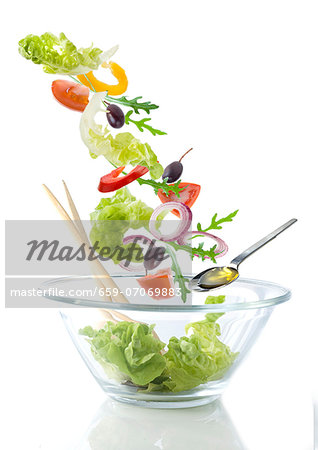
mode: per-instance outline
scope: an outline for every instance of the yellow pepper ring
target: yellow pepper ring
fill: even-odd
[[[94,75],[92,71],[86,74],[78,75],[77,77],[81,83],[91,89],[94,88],[96,92],[102,92],[107,91],[109,95],[120,95],[124,93],[127,89],[128,85],[128,80],[124,70],[120,66],[114,62],[105,63],[105,62],[101,64],[103,68],[109,68],[114,76],[118,81],[118,84],[114,85],[110,85],[98,80]]]

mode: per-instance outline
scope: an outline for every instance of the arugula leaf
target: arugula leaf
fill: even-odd
[[[237,210],[231,213],[227,216],[218,220],[217,219],[217,212],[212,218],[211,223],[206,229],[202,229],[202,227],[200,223],[197,224],[197,230],[199,231],[206,232],[212,229],[218,229],[216,230],[222,229],[222,226],[219,226],[223,223],[227,222],[231,222],[238,212],[240,210]]]
[[[138,121],[131,119],[131,115],[133,114],[133,110],[129,110],[125,116],[125,122],[128,126],[130,122],[131,123],[135,124],[138,129],[142,132],[146,129],[151,132],[152,135],[166,135],[167,133],[160,130],[156,129],[151,126],[146,124],[146,122],[148,122],[152,119],[148,118],[145,118]]]
[[[207,257],[214,263],[216,263],[216,262],[215,258],[217,254],[215,252],[216,245],[215,245],[208,250],[205,250],[203,247],[204,243],[202,242],[197,246],[199,247],[192,247],[192,260],[196,256],[200,258],[203,262]]]
[[[215,251],[216,245],[207,250],[203,249],[203,242],[202,242],[197,246],[199,247],[193,247],[189,245],[181,245],[174,242],[166,242],[177,251],[178,250],[182,250],[188,252],[191,256],[191,257],[193,261],[194,257],[198,257],[205,261],[206,257],[210,258],[213,263],[216,263],[215,257],[218,255]]]
[[[143,110],[148,114],[150,114],[150,110],[153,110],[159,108],[159,106],[151,103],[150,101],[142,102],[138,102],[142,97],[143,96],[139,96],[134,98],[130,100],[125,96],[119,97],[121,98],[116,98],[112,97],[107,94],[105,94],[105,100],[106,100],[111,103],[115,103],[120,104],[124,106],[132,108],[136,114],[139,114],[139,110]]]
[[[159,189],[162,189],[164,193],[168,196],[169,192],[173,192],[179,199],[180,197],[180,192],[182,192],[188,185],[182,188],[179,187],[181,180],[180,180],[176,183],[170,186],[167,182],[168,178],[166,178],[161,182],[156,181],[154,180],[139,178],[137,178],[137,182],[141,185],[145,184],[149,185],[153,187],[156,195],[158,194]],[[128,174],[124,171],[122,171],[123,176]],[[118,168],[115,164],[111,163],[113,167]]]
[[[140,185],[145,184],[147,184],[153,187],[156,195],[158,194],[159,189],[163,189],[162,190],[168,197],[170,192],[173,192],[179,199],[180,197],[180,192],[184,190],[187,186],[183,187],[185,188],[180,188],[179,186],[181,182],[181,180],[180,180],[176,183],[173,185],[169,185],[167,182],[168,178],[166,178],[161,182],[140,178],[136,179]]]
[[[177,282],[181,291],[181,298],[184,303],[185,303],[187,298],[187,294],[192,292],[187,288],[186,283],[187,281],[184,276],[183,276],[179,265],[175,254],[171,248],[167,247],[166,246],[166,250],[169,255],[170,255],[172,263],[171,265],[171,269],[175,274],[174,278],[175,282]]]

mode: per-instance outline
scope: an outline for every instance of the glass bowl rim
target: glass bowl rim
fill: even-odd
[[[240,302],[225,304],[182,305],[162,305],[115,303],[108,303],[102,300],[95,300],[81,299],[44,294],[42,296],[52,301],[62,302],[69,306],[96,308],[132,311],[157,312],[202,312],[206,313],[211,312],[224,312],[272,307],[285,302],[291,298],[291,290],[276,283],[263,280],[244,278],[240,278],[230,285],[232,288],[236,285],[247,286],[251,284],[255,286],[260,286],[264,288],[270,288],[274,289],[278,292],[274,297],[256,301]],[[73,280],[94,279],[94,276],[67,276],[48,280],[42,283],[41,288],[62,283],[69,282]],[[119,277],[114,276],[115,279]],[[209,291],[206,292],[208,296]]]

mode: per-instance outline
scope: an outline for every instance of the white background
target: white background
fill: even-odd
[[[250,450],[306,450],[312,448],[313,418],[311,393],[313,388],[317,338],[312,331],[317,328],[317,294],[314,288],[317,277],[317,266],[314,262],[317,251],[317,93],[317,4],[313,1],[167,1],[155,2],[143,1],[47,2],[30,0],[25,2],[7,2],[4,8],[1,44],[2,156],[2,211],[6,219],[57,219],[56,212],[42,190],[41,183],[45,182],[59,198],[63,198],[61,179],[66,179],[83,218],[87,218],[102,196],[96,189],[99,178],[111,168],[103,159],[92,160],[80,138],[78,127],[80,113],[69,111],[53,100],[49,86],[55,77],[43,73],[41,68],[21,58],[17,51],[17,41],[28,33],[63,32],[78,46],[88,46],[91,42],[104,49],[120,43],[120,49],[114,60],[125,68],[129,79],[128,96],[142,95],[161,106],[152,116],[154,125],[168,132],[168,136],[152,138],[145,134],[137,136],[150,142],[164,166],[177,158],[192,145],[195,150],[184,162],[183,180],[201,184],[202,190],[193,210],[196,219],[205,225],[215,211],[224,215],[239,207],[240,211],[233,224],[226,224],[221,234],[230,247],[225,263],[240,251],[292,217],[299,218],[298,223],[241,266],[241,275],[274,281],[293,289],[293,299],[287,304],[277,307],[266,329],[246,362],[235,375],[223,401],[243,444]],[[85,431],[105,396],[95,383],[76,353],[55,310],[3,310],[1,314],[2,382],[1,404],[5,414],[1,448],[8,449],[71,449]],[[174,445],[164,445],[160,440],[145,448],[191,448],[186,433],[176,433]],[[133,192],[154,207],[158,203],[149,187],[132,186]],[[139,433],[137,428],[129,443],[133,450]],[[113,431],[120,434],[125,420]],[[176,422],[184,420],[182,415],[174,415]],[[207,433],[207,448],[213,448]],[[172,426],[168,413],[166,427]],[[138,409],[128,413],[138,417]],[[190,425],[192,411],[187,415]]]

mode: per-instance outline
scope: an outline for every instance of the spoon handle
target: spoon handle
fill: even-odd
[[[241,262],[245,260],[245,259],[265,245],[297,221],[297,219],[292,219],[287,222],[272,232],[256,243],[244,251],[232,260],[230,264],[235,266],[237,268]]]

